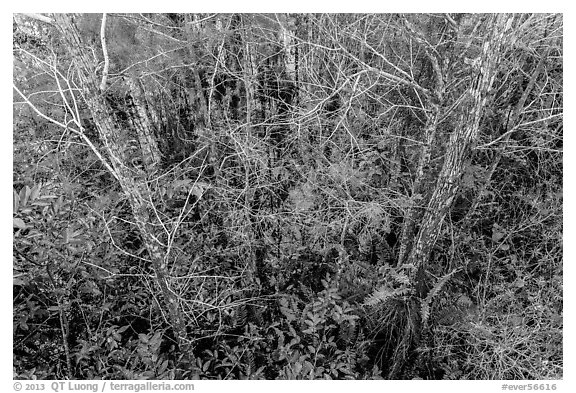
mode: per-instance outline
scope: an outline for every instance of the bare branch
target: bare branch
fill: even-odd
[[[24,15],[30,18],[38,20],[49,24],[53,24],[54,22],[55,21],[51,18],[47,16],[41,14],[31,13],[25,13],[21,14]]]
[[[113,176],[118,180],[118,176],[116,172],[104,158],[98,150],[84,133],[82,128],[78,130],[71,127],[67,124],[62,123],[48,116],[43,113],[19,90],[17,86],[13,84],[13,87],[16,91],[25,101],[28,106],[41,117],[46,120],[61,127],[74,133],[81,137],[84,141]],[[73,120],[76,124],[80,124],[78,120]]]
[[[106,89],[107,80],[109,69],[109,58],[107,49],[105,32],[106,26],[106,18],[107,14],[103,13],[101,25],[101,29],[100,34],[102,49],[104,57],[105,62],[103,71],[102,80],[100,86],[100,90],[103,91]]]

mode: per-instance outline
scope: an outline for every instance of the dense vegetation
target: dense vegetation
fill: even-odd
[[[322,15],[298,14],[58,14],[14,16],[14,116],[13,353],[15,378],[64,379],[342,379],[346,378],[443,379],[537,379],[562,377],[562,219],[563,79],[562,16],[538,14]]]

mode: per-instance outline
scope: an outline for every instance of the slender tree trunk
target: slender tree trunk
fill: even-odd
[[[255,90],[255,78],[257,71],[257,67],[254,50],[252,47],[252,40],[254,39],[251,33],[251,27],[250,23],[246,23],[246,15],[240,15],[241,22],[239,27],[241,30],[240,34],[243,46],[242,51],[242,73],[245,90],[246,108],[246,124],[249,130],[251,129],[253,124],[257,118],[256,113],[258,104],[256,99]]]
[[[144,181],[144,172],[128,167],[127,158],[121,143],[122,138],[121,131],[110,114],[112,112],[100,91],[95,62],[84,49],[86,45],[82,40],[74,20],[75,16],[68,14],[55,14],[55,20],[62,33],[62,38],[68,46],[78,73],[84,99],[92,115],[100,137],[111,161],[113,169],[124,193],[128,198],[136,225],[146,247],[156,275],[156,280],[161,290],[168,321],[172,327],[181,350],[188,353],[186,342],[186,330],[184,320],[180,312],[177,296],[170,288],[166,263],[166,247],[156,234],[152,224],[154,220],[153,206],[150,205],[150,192]]]
[[[281,42],[282,42],[284,54],[284,66],[287,78],[289,82],[295,83],[297,72],[297,64],[296,47],[294,44],[294,33],[291,28],[296,22],[294,17],[289,14],[285,14],[278,18],[280,23]]]
[[[158,125],[159,118],[154,108],[148,105],[142,84],[136,76],[131,76],[126,79],[128,84],[132,100],[133,107],[131,111],[131,117],[132,123],[137,133],[140,145],[144,167],[148,173],[153,173],[160,164],[161,155],[154,133],[155,125]]]
[[[443,222],[457,190],[459,179],[463,172],[465,159],[478,134],[480,121],[487,102],[487,95],[492,86],[503,50],[504,36],[507,30],[511,27],[514,16],[505,14],[491,15],[487,30],[492,32],[490,36],[483,46],[482,52],[473,71],[473,82],[467,94],[466,102],[462,109],[459,123],[450,138],[444,162],[421,222],[420,228],[409,254],[408,262],[419,269],[425,268],[432,249],[438,238]]]
[[[425,180],[426,178],[425,169],[430,163],[432,146],[435,139],[439,115],[439,108],[435,105],[428,117],[424,132],[425,136],[423,145],[420,152],[419,160],[416,171],[416,177],[412,189],[410,205],[405,215],[400,238],[400,248],[398,258],[398,266],[406,262],[407,256],[412,247],[414,240],[414,234],[417,222],[420,222],[423,212],[422,213],[421,203],[425,196],[426,187]]]
[[[217,61],[214,73],[211,77],[209,91],[205,93],[202,84],[202,80],[198,65],[192,67],[191,71],[194,79],[195,103],[198,106],[199,112],[195,119],[194,125],[196,132],[208,146],[208,162],[214,179],[218,179],[220,176],[217,142],[218,138],[218,128],[212,126],[212,114],[211,112],[214,108],[212,103],[214,88],[214,82],[219,64],[222,60],[223,42],[217,55]],[[200,36],[203,31],[203,26],[199,19],[199,14],[187,14],[185,17],[191,29],[190,33],[195,33],[190,36]],[[188,49],[192,58],[199,64],[200,55],[190,39],[188,45]],[[222,28],[220,19],[218,19],[217,26],[219,32]]]
[[[263,197],[262,193],[257,191],[256,184],[260,175],[258,171],[259,165],[252,162],[253,158],[247,155],[244,164],[244,198],[244,210],[246,237],[250,246],[250,265],[248,273],[248,277],[251,282],[257,277],[262,285],[268,279],[262,275],[266,251],[259,221],[261,213],[258,208]],[[255,92],[255,84],[258,67],[253,41],[254,41],[250,23],[246,21],[247,15],[239,15],[240,21],[238,28],[240,29],[242,59],[241,57],[242,79],[245,87],[246,113],[246,135],[248,141],[254,134],[253,124],[258,120],[258,105]]]

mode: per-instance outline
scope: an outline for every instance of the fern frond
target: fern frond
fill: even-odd
[[[246,305],[244,304],[240,304],[236,310],[236,312],[234,316],[233,326],[237,327],[241,326],[245,326],[247,323],[247,314],[248,316]]]
[[[403,296],[407,295],[411,293],[412,289],[408,287],[401,287],[396,289],[392,289],[385,285],[381,287],[377,290],[372,293],[365,302],[364,304],[368,306],[374,306],[380,303],[386,302],[388,300],[394,297]]]
[[[248,350],[246,351],[245,351],[242,357],[245,363],[246,371],[246,375],[249,376],[256,370],[255,361],[253,353],[249,350]]]
[[[390,271],[391,277],[394,280],[398,283],[404,285],[409,285],[411,281],[409,276],[406,272],[402,271],[404,270],[411,265],[404,265],[399,268],[393,269]]]
[[[426,326],[430,315],[430,308],[433,298],[441,291],[443,287],[453,275],[462,268],[457,268],[440,278],[428,294],[425,299],[422,300],[421,305],[421,314],[422,322],[423,326]]]

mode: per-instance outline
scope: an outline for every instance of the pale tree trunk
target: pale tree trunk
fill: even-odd
[[[217,35],[221,37],[221,41],[215,47],[215,52],[212,53],[215,59],[215,63],[213,72],[209,80],[209,88],[207,106],[208,118],[207,123],[210,128],[212,124],[212,117],[214,105],[214,98],[216,79],[219,73],[220,73],[226,68],[225,51],[225,44],[226,42],[223,19],[223,15],[217,15],[215,23],[215,30]],[[228,25],[231,23],[228,20]]]
[[[218,128],[212,127],[211,112],[213,110],[212,99],[214,88],[214,81],[216,76],[216,69],[210,79],[210,87],[207,96],[203,90],[201,76],[198,67],[192,67],[191,71],[194,78],[194,88],[195,94],[188,94],[194,98],[198,106],[199,112],[194,125],[195,132],[207,146],[207,152],[208,163],[211,169],[215,182],[220,177],[219,162],[217,143],[219,137],[217,133]],[[200,36],[203,32],[203,25],[199,14],[186,14],[187,26],[190,26],[189,36]],[[193,60],[197,62],[200,56],[194,46],[192,40],[188,39],[188,49]],[[223,50],[223,42],[218,51],[216,66],[215,69],[219,66]],[[222,30],[220,18],[218,19],[217,26],[218,31]]]
[[[284,135],[294,135],[296,132],[294,123],[290,117],[291,109],[286,110],[286,104],[292,107],[296,107],[299,92],[298,81],[298,55],[297,48],[295,44],[296,31],[296,25],[297,21],[296,17],[290,14],[277,15],[277,20],[280,26],[280,39],[283,47],[284,73],[284,77],[281,83],[281,89],[285,90],[285,98],[289,101],[282,105],[284,108],[284,113],[282,113],[282,120],[286,122]]]
[[[419,230],[409,254],[408,263],[420,270],[426,267],[431,251],[439,236],[444,219],[450,207],[458,186],[459,179],[463,172],[465,159],[478,135],[480,122],[487,102],[487,95],[491,88],[497,71],[503,50],[505,34],[511,26],[514,16],[505,14],[491,15],[487,28],[490,33],[489,39],[483,44],[481,56],[475,61],[472,72],[472,84],[469,89],[462,108],[459,122],[450,137],[443,165],[438,175],[437,180],[421,221]],[[415,283],[417,287],[422,283]]]
[[[463,173],[466,159],[474,142],[477,138],[484,108],[487,103],[487,96],[492,86],[504,48],[505,34],[512,24],[513,16],[504,14],[489,15],[486,30],[489,34],[488,39],[483,43],[480,55],[473,63],[471,74],[472,84],[465,93],[463,102],[458,109],[460,115],[457,123],[449,138],[442,167],[436,176],[429,170],[424,170],[431,162],[430,157],[432,148],[435,141],[442,108],[437,102],[443,103],[444,87],[443,81],[446,70],[434,56],[429,45],[406,20],[406,27],[414,39],[424,47],[435,71],[436,83],[434,94],[428,101],[428,117],[425,129],[425,140],[421,149],[415,182],[413,188],[413,201],[405,217],[401,240],[400,263],[408,269],[411,285],[414,291],[406,305],[411,310],[405,318],[395,322],[407,327],[394,345],[396,349],[391,361],[393,365],[389,373],[390,378],[394,378],[408,363],[410,348],[431,348],[431,331],[428,325],[429,307],[429,284],[426,270],[432,250],[441,232],[443,222],[456,193],[459,180]],[[430,360],[431,351],[423,351],[417,355],[413,364],[416,369],[426,367]]]
[[[131,121],[137,133],[141,149],[144,167],[148,173],[152,173],[159,167],[161,156],[154,133],[154,129],[159,123],[159,117],[154,108],[148,104],[143,86],[138,78],[131,75],[126,79],[129,88],[133,106],[131,109]]]
[[[298,14],[295,16],[296,22],[296,26],[295,33],[297,41],[299,45],[296,58],[295,76],[297,84],[298,94],[299,110],[303,111],[307,111],[311,108],[310,99],[312,90],[310,86],[310,79],[314,65],[312,57],[310,54],[313,50],[312,44],[313,34],[312,16],[308,14]]]
[[[410,204],[404,216],[404,221],[400,237],[400,248],[398,258],[398,266],[407,263],[409,252],[414,248],[414,237],[417,226],[421,221],[423,215],[422,204],[426,199],[430,183],[430,174],[425,170],[430,167],[432,150],[435,142],[442,109],[439,104],[443,99],[445,92],[444,80],[446,70],[440,66],[440,61],[434,49],[406,18],[403,17],[404,27],[411,38],[422,46],[432,67],[435,81],[433,91],[425,95],[425,101],[423,108],[426,114],[426,123],[424,129],[424,136],[420,150],[414,183],[412,187]]]
[[[251,24],[246,22],[246,15],[240,15],[241,21],[239,28],[241,29],[241,35],[243,46],[242,50],[243,54],[242,56],[243,80],[245,88],[246,110],[246,125],[248,128],[249,133],[256,118],[255,113],[258,107],[255,92],[255,78],[257,71],[257,65],[254,50],[251,45],[254,38],[251,29]]]
[[[197,67],[192,67],[191,71],[194,77],[194,88],[196,92],[195,95],[200,113],[197,117],[199,124],[195,125],[201,128],[205,128],[210,126],[210,119],[209,108],[202,86],[201,76]],[[203,31],[203,26],[199,14],[188,15],[187,13],[186,19],[192,18],[192,20],[187,24],[192,26],[192,30],[195,34],[192,36],[200,36]],[[188,43],[188,47],[191,56],[195,61],[200,57],[193,45],[193,43],[189,38]]]
[[[56,24],[61,30],[63,41],[67,46],[76,68],[84,99],[92,115],[112,167],[124,193],[127,197],[131,207],[135,223],[146,247],[156,275],[156,281],[161,291],[168,321],[172,327],[180,350],[190,354],[187,345],[185,322],[179,308],[178,298],[170,288],[166,263],[166,247],[159,238],[152,225],[155,221],[154,208],[151,204],[150,192],[144,180],[144,172],[133,168],[129,168],[126,155],[122,143],[122,131],[110,114],[112,112],[100,91],[95,61],[84,49],[86,45],[83,41],[74,20],[77,16],[66,14],[54,14]]]
[[[287,78],[289,82],[296,83],[297,67],[297,51],[294,40],[293,27],[295,23],[295,18],[289,14],[284,15],[280,15],[277,17],[280,25],[280,33],[284,54],[284,66]]]
[[[408,253],[413,246],[414,238],[414,232],[422,216],[422,210],[420,206],[425,196],[426,189],[425,178],[426,180],[425,167],[430,164],[432,145],[435,139],[439,116],[439,108],[435,105],[428,116],[424,131],[424,141],[420,151],[415,180],[412,189],[410,204],[404,217],[404,221],[400,237],[400,248],[398,256],[398,265],[403,265],[406,261]]]

